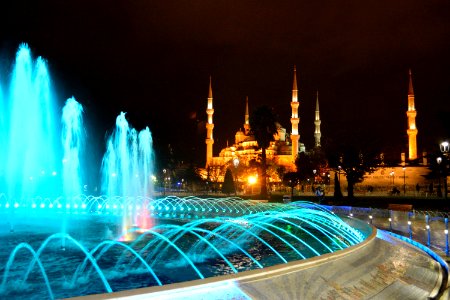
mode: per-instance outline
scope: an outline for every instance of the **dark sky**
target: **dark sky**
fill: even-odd
[[[10,0],[0,5],[0,60],[3,70],[8,69],[20,42],[28,43],[34,55],[46,58],[62,101],[73,95],[84,105],[92,136],[102,139],[105,131],[111,129],[116,115],[125,110],[131,123],[139,129],[148,124],[159,149],[171,143],[177,152],[187,156],[194,154],[204,159],[204,123],[209,76],[213,78],[215,138],[215,156],[228,140],[233,141],[235,131],[243,125],[245,97],[249,96],[250,108],[263,104],[272,105],[284,126],[290,131],[290,107],[293,65],[297,65],[300,105],[300,138],[309,149],[313,143],[315,92],[319,90],[323,138],[332,140],[359,130],[380,143],[384,149],[404,148],[407,142],[406,123],[408,68],[412,69],[416,101],[419,150],[432,148],[449,134],[450,101],[450,0],[306,1],[292,0],[282,1],[168,1],[110,1],[88,0],[68,1],[52,0],[34,1]]]

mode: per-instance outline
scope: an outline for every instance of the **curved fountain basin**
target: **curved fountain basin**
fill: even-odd
[[[35,297],[67,297],[86,294],[99,293],[193,280],[263,268],[329,253],[361,242],[365,238],[362,233],[349,227],[333,214],[307,202],[302,209],[283,205],[261,205],[234,199],[206,200],[189,198],[188,201],[171,198],[153,202],[155,210],[150,209],[151,214],[159,216],[155,227],[139,232],[132,228],[118,238],[110,240],[113,235],[121,232],[120,216],[98,210],[95,215],[74,211],[64,213],[68,235],[62,233],[51,235],[58,226],[59,213],[50,214],[42,206],[30,209],[25,224],[15,224],[14,232],[1,231],[2,239],[9,247],[2,247],[1,261],[8,261],[3,269],[3,286],[5,295],[11,298],[20,297],[27,293]],[[13,220],[21,220],[19,208],[6,216]],[[223,210],[240,217],[211,218],[215,215],[223,215]],[[181,203],[190,207],[192,213],[180,212]],[[194,219],[185,224],[181,217]],[[32,223],[33,210],[37,223]],[[43,226],[42,215],[47,220]],[[175,203],[170,210],[165,208]],[[156,208],[161,204],[162,211]],[[195,210],[201,215],[194,215]],[[27,242],[15,247],[20,242]],[[102,202],[102,208],[107,206]]]
[[[81,297],[83,299],[228,299],[326,299],[330,298],[359,299],[424,299],[436,297],[442,284],[444,284],[443,271],[440,265],[424,252],[410,244],[406,243],[360,221],[352,219],[347,219],[356,227],[373,232],[362,242],[343,250],[299,261],[295,261],[258,270],[253,270],[240,273],[156,287],[131,290],[109,294]]]

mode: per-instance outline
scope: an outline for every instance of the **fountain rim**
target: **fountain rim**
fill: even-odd
[[[344,249],[301,260],[294,261],[283,264],[280,264],[259,269],[250,270],[237,273],[182,282],[150,287],[127,290],[110,293],[88,295],[71,298],[72,299],[88,300],[92,299],[118,299],[130,297],[135,297],[141,295],[146,295],[157,298],[162,293],[178,292],[179,290],[206,287],[207,285],[223,283],[243,283],[262,280],[272,277],[276,277],[284,274],[291,273],[310,268],[336,260],[361,250],[374,242],[377,237],[377,228],[369,224],[364,224],[369,226],[372,230],[371,234],[367,236],[365,240],[355,245],[350,246]],[[357,220],[359,222],[364,223],[363,221]]]

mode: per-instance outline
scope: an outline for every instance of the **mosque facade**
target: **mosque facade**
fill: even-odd
[[[212,87],[210,78],[206,114],[207,112],[206,137],[205,141],[206,147],[206,163],[204,171],[204,177],[213,178],[213,181],[222,182],[226,168],[231,168],[236,175],[236,181],[246,182],[248,178],[258,176],[257,168],[254,163],[260,161],[261,151],[251,131],[249,119],[249,102],[247,96],[246,100],[243,129],[236,132],[234,143],[220,150],[218,156],[213,156],[213,148],[214,142],[213,133],[214,125],[213,118],[214,112]],[[415,100],[411,71],[409,71],[409,81],[406,117],[407,121],[408,153],[401,153],[399,165],[387,166],[382,165],[373,173],[367,174],[360,186],[369,186],[373,189],[390,189],[394,186],[400,187],[403,191],[416,189],[417,185],[427,189],[430,183],[426,176],[429,172],[426,151],[419,157],[417,147],[417,134]],[[300,120],[299,111],[300,103],[298,95],[296,68],[294,67],[291,105],[290,132],[280,124],[277,124],[277,132],[266,151],[267,157],[269,182],[280,182],[282,174],[275,171],[281,167],[284,173],[296,171],[295,161],[300,152],[306,152],[305,145],[301,142],[299,128]],[[319,105],[319,96],[317,91],[314,127],[314,147],[321,147],[321,123]],[[334,172],[330,170],[330,176],[329,187],[333,186]],[[344,190],[346,186],[345,176],[342,176],[341,183]]]
[[[259,161],[261,156],[261,149],[259,148],[256,140],[252,133],[250,126],[249,105],[248,97],[246,97],[245,113],[244,118],[243,130],[239,129],[235,135],[235,139],[233,144],[221,149],[218,156],[213,156],[213,130],[214,126],[213,117],[214,112],[213,105],[213,93],[210,79],[207,107],[207,122],[206,127],[207,133],[205,141],[206,147],[206,171],[211,173],[217,170],[222,174],[227,167],[237,168],[239,166],[242,168],[251,168],[253,163]],[[291,117],[291,129],[289,133],[281,124],[277,123],[277,131],[272,142],[266,150],[266,154],[268,165],[277,168],[283,168],[283,172],[291,172],[296,171],[295,161],[299,153],[305,151],[305,146],[300,141],[299,125],[300,121],[299,114],[299,104],[296,71],[294,66],[292,97],[290,104],[292,112]],[[318,110],[318,98],[316,101],[316,123],[315,131],[316,145],[320,145],[320,114]],[[269,180],[276,182],[282,181],[279,175],[275,172],[269,173]]]

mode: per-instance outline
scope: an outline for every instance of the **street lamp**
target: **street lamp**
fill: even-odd
[[[438,166],[438,186],[437,195],[438,197],[442,197],[441,184],[441,169],[442,157],[437,157],[436,159]]]
[[[167,170],[165,169],[163,169],[163,196],[165,196],[166,192],[166,174]]]
[[[448,197],[447,178],[448,159],[449,147],[449,142],[445,141],[440,144],[440,149],[445,158],[444,165],[444,173],[443,171],[444,179],[444,196],[446,200]]]
[[[238,188],[237,184],[238,185],[237,167],[238,168],[240,162],[238,158],[236,156],[233,160],[233,164],[235,171],[234,173],[235,177],[234,175],[235,179],[234,177],[235,185],[235,195],[237,195]]]
[[[249,176],[248,178],[248,182],[251,187],[251,194],[253,194],[253,187],[256,182],[257,182],[257,178],[254,176]]]
[[[404,185],[404,197],[406,194],[406,178],[405,174],[406,170],[406,167],[401,168],[403,169],[403,173]]]

